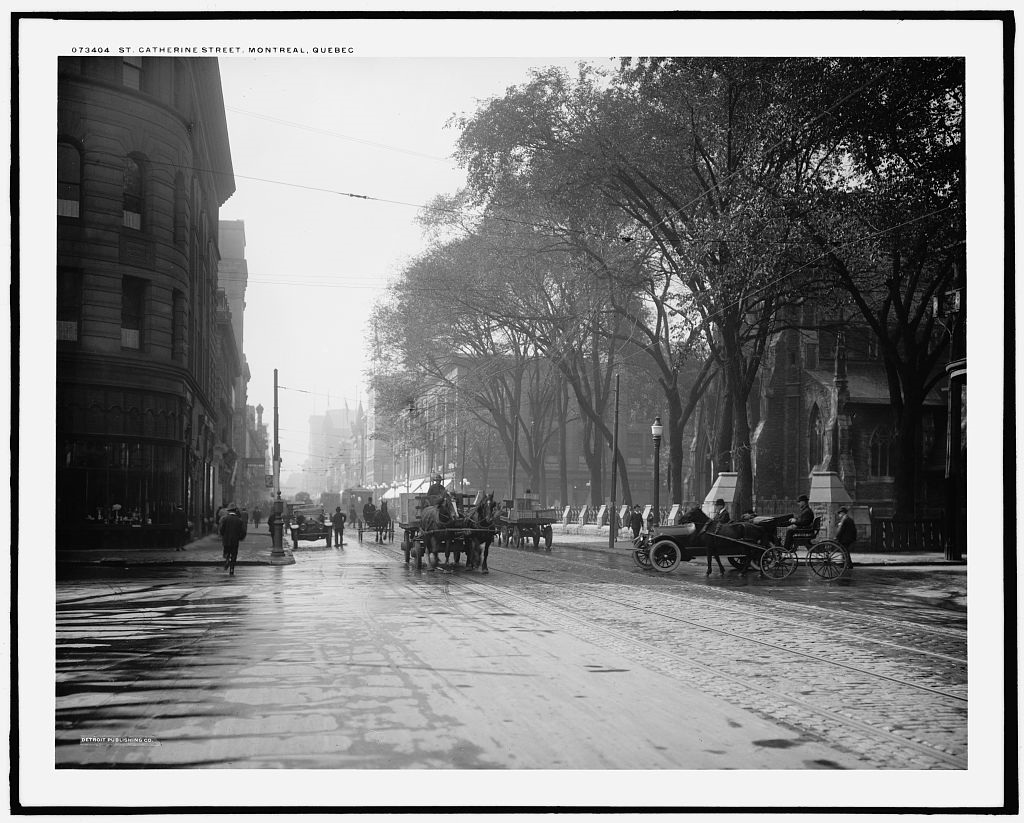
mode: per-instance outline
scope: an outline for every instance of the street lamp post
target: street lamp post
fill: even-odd
[[[660,449],[663,429],[659,415],[655,420],[651,427],[651,431],[654,447],[654,483],[653,506],[653,519],[654,525],[660,525],[660,502],[659,498],[660,486]]]

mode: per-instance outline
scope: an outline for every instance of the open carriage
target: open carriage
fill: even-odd
[[[634,546],[633,557],[640,567],[666,573],[672,571],[682,562],[705,557],[710,574],[712,557],[727,557],[731,565],[742,570],[755,567],[765,576],[776,579],[788,577],[795,571],[800,561],[798,549],[805,549],[804,562],[819,578],[831,581],[841,577],[853,567],[848,550],[834,540],[816,540],[821,524],[821,517],[815,517],[811,528],[794,530],[791,548],[785,548],[779,537],[780,530],[789,522],[790,516],[762,517],[721,526],[709,523],[703,514],[696,515],[694,509],[687,516],[701,522],[687,522],[677,525],[655,527],[649,536],[641,537]]]
[[[534,548],[538,548],[542,537],[547,551],[551,549],[553,534],[552,524],[558,521],[558,513],[556,509],[542,507],[538,495],[526,494],[522,497],[503,501],[504,505],[503,512],[500,518],[500,537],[502,544],[520,547],[528,540],[532,539]]]

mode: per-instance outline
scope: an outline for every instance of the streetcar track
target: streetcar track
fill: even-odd
[[[589,629],[582,635],[594,639],[594,632],[615,638],[634,648],[639,647],[656,656],[662,656],[697,669],[712,677],[725,679],[745,691],[753,691],[777,701],[784,701],[831,723],[855,729],[873,739],[882,739],[910,749],[958,769],[967,768],[966,756],[961,756],[921,741],[903,736],[878,725],[820,706],[784,690],[765,687],[750,679],[739,676],[681,653],[647,641],[538,598],[513,591],[479,578],[455,576],[446,580],[446,593],[449,598],[453,579],[459,581],[459,587],[469,590],[479,587],[522,602],[537,610],[551,614]],[[589,592],[587,596],[633,611],[681,622],[705,631],[797,655],[877,680],[928,693],[962,705],[968,701],[965,697],[798,650],[791,649],[734,632],[665,614],[657,610],[625,602],[594,592]],[[513,571],[503,570],[503,574],[549,587],[550,581]],[[870,644],[878,641],[856,635],[844,635]],[[753,617],[760,617],[738,609],[726,609],[731,612]],[[767,710],[752,705],[750,710],[763,712]],[[388,552],[388,548],[381,546],[373,549]]]
[[[954,627],[936,627],[893,618],[855,612],[838,607],[826,610],[821,607],[802,603],[795,603],[786,601],[787,608],[849,616],[854,619],[875,623],[882,627],[897,626],[909,630],[925,632],[943,637],[965,640],[967,636],[967,630]],[[678,578],[690,585],[720,596],[723,590],[719,587],[686,578]],[[589,568],[591,564],[559,555],[555,560],[577,566]],[[620,569],[605,569],[609,572],[630,576],[630,572]],[[584,551],[595,551],[573,544],[572,549]],[[731,594],[738,596],[745,595],[743,591],[730,590]],[[596,551],[595,553],[618,556],[606,551]],[[521,554],[532,554],[521,550],[508,547]],[[962,659],[954,659],[958,662],[968,662]],[[923,655],[928,651],[919,650]],[[651,579],[661,579],[660,576]],[[791,618],[791,622],[798,622]]]

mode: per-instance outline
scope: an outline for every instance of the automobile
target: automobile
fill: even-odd
[[[297,544],[301,540],[308,541],[329,540],[331,527],[321,506],[317,505],[299,505],[291,507],[290,516],[290,530],[293,544]]]

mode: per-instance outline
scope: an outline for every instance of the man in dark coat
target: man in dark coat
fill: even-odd
[[[339,505],[331,517],[331,522],[334,539],[334,547],[341,547],[343,544],[343,540],[344,526],[346,521],[346,517]]]
[[[724,499],[720,498],[714,502],[714,515],[712,519],[713,522],[722,524],[730,522],[730,516],[727,508]]]
[[[219,530],[222,539],[226,570],[233,576],[238,553],[239,543],[246,535],[246,527],[239,514],[238,509],[233,507],[229,509],[226,515],[222,518]]]
[[[796,530],[803,530],[811,528],[814,518],[813,512],[809,506],[809,501],[807,495],[800,495],[798,498],[798,510],[790,519],[790,524],[785,529],[784,547],[788,549],[792,548],[793,534]]]
[[[842,507],[837,511],[838,524],[838,528],[835,540],[848,550],[857,539],[857,533],[856,524],[846,508]]]
[[[362,513],[363,519],[363,526],[364,530],[368,529],[373,526],[376,514],[376,508],[372,501],[372,495],[364,505]]]
[[[184,543],[186,538],[188,527],[187,518],[182,505],[176,505],[171,516],[171,525],[175,549],[175,551],[185,551]]]
[[[629,520],[629,526],[632,531],[634,541],[638,538],[643,526],[643,519],[641,509],[639,505],[634,505]]]

